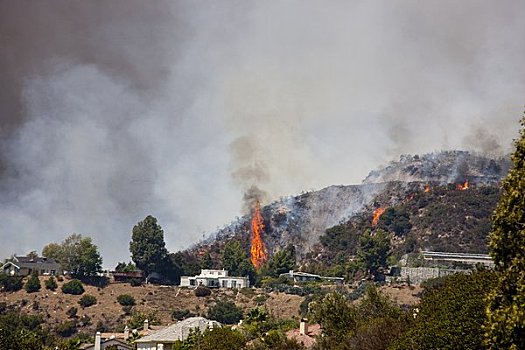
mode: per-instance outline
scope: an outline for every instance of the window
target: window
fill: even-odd
[[[236,280],[232,280],[231,283],[231,287],[233,288],[237,288],[237,281]]]
[[[195,284],[196,281],[194,279],[190,279],[189,282],[190,282],[190,286],[195,286],[196,282]]]
[[[222,286],[223,288],[227,288],[227,280],[223,280],[222,282]]]

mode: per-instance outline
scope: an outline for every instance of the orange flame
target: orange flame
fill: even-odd
[[[382,207],[380,207],[374,210],[374,212],[372,222],[372,226],[375,227],[378,223],[380,216],[384,213],[386,209]]]
[[[460,184],[456,185],[456,189],[459,190],[468,190],[469,188],[469,183],[467,179],[463,185]]]
[[[260,212],[260,203],[261,202],[257,201],[251,223],[252,237],[251,244],[251,262],[257,270],[267,259],[267,255],[265,246],[262,240],[261,235],[264,229],[264,225],[263,218]]]
[[[429,193],[430,191],[430,185],[427,183],[424,190],[425,193]]]

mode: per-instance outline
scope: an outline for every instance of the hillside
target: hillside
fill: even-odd
[[[374,209],[380,207],[387,208],[384,218],[396,222],[407,220],[411,226],[401,235],[397,231],[394,242],[400,251],[411,251],[419,248],[452,251],[486,252],[485,239],[489,229],[489,218],[499,195],[499,183],[508,171],[510,164],[507,158],[494,159],[463,151],[449,151],[424,155],[404,156],[381,169],[370,172],[361,185],[331,186],[317,191],[309,192],[293,197],[288,197],[262,207],[265,229],[263,239],[270,255],[291,243],[295,245],[298,259],[303,260],[323,251],[320,242],[328,251],[332,248],[325,237],[326,230],[341,224],[353,227],[356,235],[368,228]],[[244,216],[211,235],[209,239],[196,245],[191,251],[196,252],[210,251],[216,260],[225,242],[232,239],[239,240],[248,252],[250,244],[250,216]],[[351,252],[355,244],[355,237],[340,239],[349,241],[342,244]],[[466,180],[470,186],[467,191],[456,191],[457,184],[465,185]],[[427,183],[432,189],[428,194],[424,191]],[[382,223],[378,227],[393,230]]]
[[[277,317],[298,319],[299,315],[299,307],[304,298],[299,296],[274,293],[266,293],[261,290],[247,290],[213,289],[210,297],[195,297],[193,289],[181,288],[173,286],[145,285],[133,287],[128,283],[113,283],[103,288],[85,285],[85,294],[96,296],[97,304],[83,309],[78,303],[82,295],[76,295],[64,294],[59,287],[67,281],[58,282],[59,288],[55,292],[47,290],[43,287],[40,291],[33,293],[28,293],[24,290],[8,293],[2,291],[2,301],[7,308],[18,310],[23,313],[43,315],[47,326],[53,328],[67,320],[76,320],[79,331],[86,332],[93,334],[97,328],[114,332],[123,330],[126,324],[132,319],[131,315],[125,313],[122,306],[117,302],[117,297],[122,294],[128,294],[134,297],[137,303],[132,312],[143,313],[152,324],[168,325],[174,323],[172,316],[173,311],[186,309],[197,315],[206,315],[208,308],[219,300],[231,300],[244,310],[254,309],[258,305],[264,305],[269,312]],[[74,306],[78,309],[76,317],[72,318],[67,315],[67,311]],[[40,277],[42,286],[46,278]],[[136,316],[135,321],[141,318]]]

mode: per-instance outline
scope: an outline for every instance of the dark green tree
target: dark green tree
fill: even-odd
[[[252,283],[255,275],[255,271],[253,266],[250,261],[246,253],[242,248],[238,241],[230,241],[225,244],[221,260],[223,268],[228,271],[231,276],[249,276]]]
[[[416,350],[477,349],[484,349],[483,342],[483,331],[482,326],[486,319],[487,295],[496,282],[497,278],[493,271],[486,270],[474,272],[472,275],[458,274],[444,277],[438,284],[427,284],[431,287],[425,288],[422,301],[418,308],[413,311],[413,326],[395,342],[391,349],[396,350],[412,349]],[[499,347],[499,349],[509,349],[506,347]]]
[[[358,257],[359,261],[363,264],[369,273],[375,276],[380,269],[387,266],[387,260],[390,250],[390,241],[387,233],[382,230],[378,230],[374,233],[367,231],[361,236],[359,240]]]
[[[46,289],[54,291],[55,290],[56,290],[58,286],[56,281],[54,277],[52,276],[51,276],[46,280],[45,281],[45,285]]]
[[[26,283],[24,287],[27,292],[30,293],[36,292],[40,290],[41,286],[37,271],[34,271]]]
[[[133,227],[132,234],[132,240],[130,243],[130,250],[134,264],[147,275],[152,272],[166,273],[166,267],[171,265],[168,258],[168,252],[165,246],[164,233],[160,225],[157,224],[157,219],[150,215],[143,220],[139,222]]]
[[[270,276],[277,277],[281,274],[289,271],[294,269],[296,264],[296,258],[295,247],[291,244],[286,247],[286,248],[279,251],[274,254],[269,260],[265,267],[267,270],[266,274]]]
[[[202,258],[201,263],[201,268],[204,269],[209,269],[213,268],[213,262],[211,258],[211,256],[209,252],[206,252]]]
[[[218,301],[215,305],[209,308],[208,313],[208,318],[226,324],[234,324],[238,322],[242,318],[243,314],[242,310],[236,306],[234,302],[228,301]]]
[[[502,185],[503,191],[499,202],[493,217],[493,222],[489,245],[491,255],[495,263],[495,268],[499,275],[499,281],[490,296],[490,304],[488,310],[488,320],[486,326],[486,344],[489,349],[525,349],[525,211],[525,116],[521,121],[520,138],[515,141],[515,150],[511,157],[513,165]]]
[[[126,264],[125,262],[119,262],[115,268],[115,271],[118,272],[133,272],[138,270],[136,266],[131,262],[130,262]]]

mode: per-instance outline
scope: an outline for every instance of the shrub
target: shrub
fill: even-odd
[[[58,286],[56,281],[54,277],[52,276],[45,280],[45,285],[46,289],[54,291]]]
[[[39,278],[37,274],[32,274],[31,276],[26,283],[24,287],[27,292],[27,293],[31,293],[36,292],[40,290],[41,286]]]
[[[194,292],[196,297],[205,297],[211,295],[211,291],[208,287],[202,286],[198,286],[195,290]]]
[[[72,307],[70,308],[66,311],[66,315],[70,318],[75,318],[77,315],[78,309],[76,307]]]
[[[208,318],[215,320],[221,323],[228,324],[234,324],[238,322],[242,318],[243,314],[241,309],[236,306],[234,302],[228,301],[218,301],[217,304],[209,308],[208,313]]]
[[[142,281],[141,279],[133,278],[134,279],[130,279],[130,285],[133,287],[141,286],[142,285]]]
[[[94,305],[97,303],[97,298],[91,295],[87,294],[85,296],[84,294],[78,302],[79,305],[84,308],[87,307]]]
[[[74,334],[77,330],[75,322],[71,321],[65,321],[57,326],[55,330],[57,334],[58,334],[63,337],[68,337]]]
[[[145,313],[143,312],[134,311],[131,315],[131,318],[129,319],[127,324],[130,329],[141,329],[143,326],[145,320],[148,320],[149,324],[150,325],[154,325],[159,324],[158,318],[154,312]]]
[[[134,306],[135,304],[135,298],[128,294],[122,294],[117,297],[117,301],[118,301],[120,305],[125,306]]]
[[[22,289],[23,285],[22,277],[16,276],[9,276],[1,273],[0,278],[0,282],[2,286],[4,291],[9,292],[13,292]]]
[[[125,305],[127,306],[123,306],[122,309],[125,315],[129,315],[128,316],[132,314],[133,306],[129,305]]]
[[[58,276],[57,279],[57,281],[61,282],[65,281],[64,280],[63,276]]]
[[[83,294],[84,293],[84,289],[82,283],[78,280],[74,279],[62,285],[62,292],[66,294],[79,295]]]
[[[172,320],[183,320],[189,317],[195,316],[194,314],[187,309],[182,309],[184,310],[173,310],[171,316]]]

